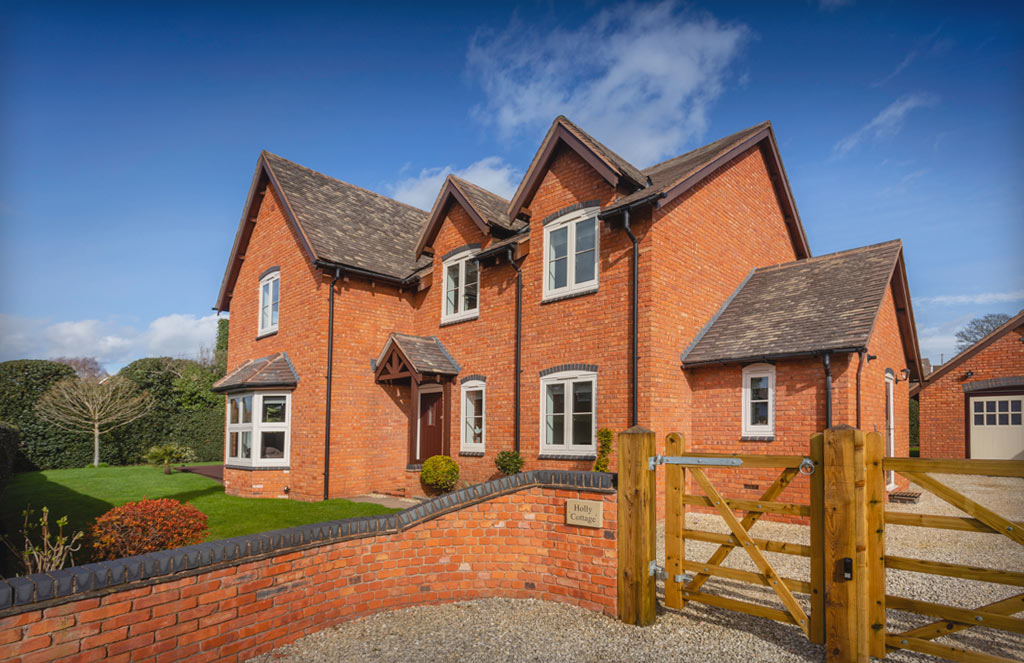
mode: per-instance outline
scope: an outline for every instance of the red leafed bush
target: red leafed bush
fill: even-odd
[[[110,510],[97,519],[90,530],[93,547],[97,560],[108,560],[194,544],[203,541],[208,532],[207,515],[191,505],[167,498],[131,502]]]

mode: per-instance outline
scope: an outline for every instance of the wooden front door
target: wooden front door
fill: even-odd
[[[443,392],[420,393],[418,449],[417,457],[414,462],[420,463],[433,456],[443,454]]]

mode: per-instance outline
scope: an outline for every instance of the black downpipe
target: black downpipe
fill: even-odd
[[[335,286],[341,276],[341,268],[335,268],[335,273],[331,283],[329,297],[329,328],[327,352],[326,393],[325,433],[324,446],[324,484],[323,500],[329,499],[329,471],[332,393],[333,346],[334,326],[334,300]]]
[[[826,428],[832,428],[832,377],[830,363],[830,353],[825,353],[823,357],[826,385]]]
[[[631,346],[631,426],[638,426],[638,277],[639,243],[630,226],[630,210],[628,206],[624,211],[624,228],[632,243],[633,247],[631,297],[632,336]]]
[[[510,245],[507,253],[509,262],[517,272],[516,299],[516,328],[515,351],[515,380],[514,403],[514,448],[516,452],[520,452],[520,407],[521,381],[522,311],[522,270],[515,262],[514,255],[515,251],[514,246]]]
[[[865,361],[866,350],[862,350],[858,352],[859,359],[856,380],[856,426],[859,430],[861,426],[861,395],[862,373]]]

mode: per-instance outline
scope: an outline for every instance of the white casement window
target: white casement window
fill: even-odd
[[[273,271],[261,277],[259,295],[259,320],[258,335],[264,335],[278,331],[279,302],[280,292],[280,271]]]
[[[479,313],[479,269],[475,257],[475,253],[464,253],[443,263],[444,287],[442,306],[442,323],[471,319],[477,317]]]
[[[570,371],[541,377],[541,423],[541,454],[574,455],[592,455],[596,453],[596,394],[597,378],[596,373],[584,371]]]
[[[471,380],[462,384],[461,391],[462,415],[461,438],[461,452],[483,452],[485,448],[485,431],[486,421],[485,417],[486,407],[485,382],[477,380]]]
[[[544,258],[545,270],[543,290],[544,299],[591,291],[598,288],[599,235],[598,208],[594,207],[573,212],[551,222],[544,227]]]
[[[747,437],[774,436],[775,430],[775,367],[769,364],[756,364],[745,367],[742,372],[743,385],[742,390],[742,436]]]
[[[290,425],[290,397],[288,393],[255,392],[228,395],[227,414],[226,456],[228,464],[259,466],[287,466],[289,461]]]

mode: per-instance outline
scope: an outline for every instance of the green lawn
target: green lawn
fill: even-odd
[[[86,530],[94,519],[115,506],[142,499],[167,497],[190,503],[207,514],[211,540],[330,520],[391,513],[394,509],[340,499],[311,503],[290,500],[241,498],[226,495],[222,485],[211,479],[196,474],[176,472],[166,476],[160,468],[149,466],[131,466],[42,471],[16,474],[0,498],[2,531],[12,536],[21,529],[23,511],[29,502],[37,515],[43,506],[49,507],[52,521],[67,514],[71,530]]]

